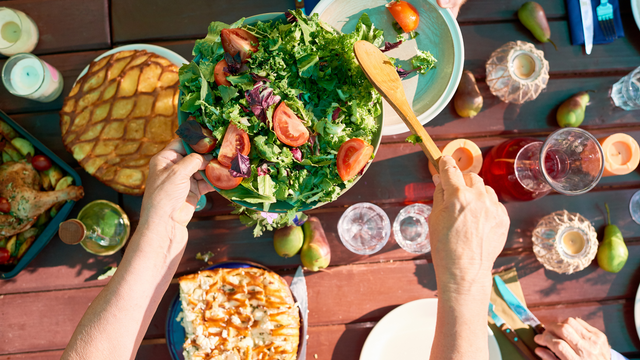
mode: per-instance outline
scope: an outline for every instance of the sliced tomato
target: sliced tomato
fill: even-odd
[[[224,137],[218,157],[218,161],[224,166],[230,168],[232,159],[235,158],[238,152],[244,155],[248,155],[250,151],[251,147],[250,141],[248,135],[245,131],[238,129],[232,122],[227,129]]]
[[[220,189],[227,190],[233,189],[239,185],[242,181],[242,177],[237,178],[232,176],[229,171],[229,167],[223,166],[218,160],[212,159],[207,165],[205,169],[205,173],[207,178],[212,184],[214,186]]]
[[[233,57],[239,52],[244,63],[248,59],[251,54],[258,51],[259,41],[255,36],[246,30],[237,28],[232,29],[221,29],[221,40],[224,51]]]
[[[273,117],[274,130],[279,140],[283,143],[290,146],[295,147],[301,146],[307,142],[309,138],[309,132],[300,119],[283,101],[280,104],[274,112]]]
[[[337,167],[338,173],[342,180],[346,181],[352,178],[362,170],[371,157],[374,149],[373,146],[361,139],[357,138],[353,138],[348,140],[342,144],[338,152],[337,159]]]
[[[233,85],[226,79],[226,77],[232,75],[224,70],[224,68],[228,67],[228,63],[223,59],[217,63],[214,69],[214,73],[215,81],[218,86],[224,85],[225,86],[229,86]]]
[[[386,5],[387,8],[394,18],[402,28],[404,32],[408,33],[417,29],[419,22],[419,14],[414,6],[405,1],[392,1]]]

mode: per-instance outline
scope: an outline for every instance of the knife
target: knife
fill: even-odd
[[[580,5],[582,24],[583,31],[585,44],[585,51],[588,56],[590,54],[593,46],[594,29],[593,16],[593,12],[591,2],[591,0],[580,0]]]
[[[299,353],[297,360],[305,360],[306,356],[308,320],[308,299],[306,281],[304,276],[302,267],[299,266],[292,281],[290,288],[298,304],[302,317],[302,322],[300,338]]]
[[[532,327],[537,334],[542,334],[545,330],[545,328],[530,310],[528,310],[512,292],[498,275],[494,275],[494,279],[495,283],[502,297],[511,309],[523,323]]]
[[[491,302],[489,305],[489,315],[495,323],[496,325],[502,332],[517,348],[526,359],[531,360],[537,360],[539,359],[529,348],[522,340],[518,335],[500,316],[495,313],[494,306]]]

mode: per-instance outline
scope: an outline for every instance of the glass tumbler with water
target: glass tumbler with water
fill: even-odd
[[[612,86],[611,95],[615,105],[625,110],[636,110],[640,109],[640,67],[639,67],[621,79]]]
[[[430,241],[428,219],[431,213],[432,208],[427,205],[416,203],[403,208],[397,216],[393,225],[393,231],[395,239],[399,246],[410,253],[421,254],[427,253],[431,250]]]
[[[387,242],[390,235],[390,221],[386,213],[379,207],[373,204],[364,202],[353,205],[346,210],[341,217],[338,223],[338,230],[339,236],[343,244],[351,251],[357,254],[364,255],[368,255],[373,254],[380,250]]]

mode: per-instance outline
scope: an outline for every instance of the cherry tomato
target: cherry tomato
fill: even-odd
[[[0,197],[0,212],[5,213],[9,213],[11,210],[11,205],[7,199],[3,197]]]
[[[246,30],[237,28],[232,29],[221,29],[221,40],[224,51],[234,57],[240,51],[242,61],[244,62],[248,59],[252,52],[254,53],[258,51],[259,40],[255,36]]]
[[[250,151],[251,147],[250,141],[248,135],[245,131],[238,129],[232,122],[227,129],[224,137],[218,157],[218,161],[225,167],[230,168],[231,162],[236,156],[238,151],[239,152],[244,155],[248,155]]]
[[[419,14],[415,7],[405,1],[392,1],[386,5],[387,8],[394,18],[402,28],[404,32],[408,33],[415,30],[418,26],[419,22]]]
[[[352,178],[362,170],[371,157],[374,149],[372,145],[370,145],[363,140],[358,138],[353,138],[348,140],[342,144],[338,152],[337,159],[337,167],[338,173],[342,180],[346,181]]]
[[[0,248],[0,264],[4,264],[8,263],[11,257],[9,250],[5,248]]]
[[[217,63],[214,69],[214,71],[215,81],[218,86],[224,85],[225,86],[229,86],[233,85],[226,79],[226,77],[232,75],[224,70],[225,67],[228,67],[228,63],[223,59]]]
[[[212,159],[207,165],[205,169],[206,176],[209,181],[217,188],[225,190],[229,190],[234,188],[238,186],[242,181],[242,177],[237,178],[232,176],[229,171],[229,168],[222,165],[218,160]]]
[[[309,138],[309,132],[300,119],[283,101],[280,104],[275,111],[273,115],[274,130],[279,140],[285,144],[294,147],[300,146],[307,142]]]
[[[32,165],[36,170],[41,171],[45,171],[51,168],[52,164],[50,159],[47,157],[43,155],[34,155],[31,161]]]

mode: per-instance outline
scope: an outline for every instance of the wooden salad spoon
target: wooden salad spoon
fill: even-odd
[[[365,74],[375,88],[389,103],[406,124],[413,134],[417,135],[422,140],[419,144],[429,160],[435,169],[439,169],[438,162],[442,156],[441,152],[417,118],[408,102],[399,76],[394,66],[388,58],[375,46],[369,42],[361,39],[354,44],[354,49],[355,55],[359,63]]]

